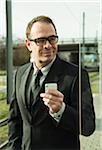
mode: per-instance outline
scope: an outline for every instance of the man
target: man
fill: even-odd
[[[27,27],[26,32],[26,45],[28,49],[31,53],[33,63],[29,63],[22,66],[18,69],[15,76],[14,87],[13,95],[10,101],[10,106],[9,129],[9,149],[12,150],[60,150],[79,150],[80,148],[79,136],[81,127],[81,134],[88,136],[92,134],[95,129],[95,117],[93,105],[93,101],[90,87],[88,75],[86,71],[82,69],[82,73],[81,94],[82,100],[79,101],[79,78],[78,74],[79,70],[77,66],[66,62],[60,59],[57,55],[57,46],[58,38],[56,28],[53,22],[49,17],[43,16],[38,16],[30,21]],[[39,77],[37,77],[38,70],[40,70]],[[40,82],[35,89],[36,82]],[[81,115],[79,114],[81,109]]]

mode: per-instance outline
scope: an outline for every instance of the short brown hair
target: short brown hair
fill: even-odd
[[[46,16],[38,16],[34,18],[28,23],[26,30],[26,37],[29,38],[30,32],[32,27],[35,22],[43,22],[47,23],[52,24],[55,30],[55,31],[57,35],[57,31],[55,25],[52,20],[52,19]]]

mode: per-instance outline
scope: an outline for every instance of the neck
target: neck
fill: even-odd
[[[41,69],[51,63],[52,59],[51,61],[47,63],[48,62],[45,63],[41,61],[38,62],[40,63],[36,63],[35,61],[35,66],[39,69]]]
[[[56,55],[51,61],[45,62],[41,61],[41,60],[37,62],[34,62],[35,66],[39,69],[41,69],[46,66],[50,64],[52,62],[53,63],[56,58]]]

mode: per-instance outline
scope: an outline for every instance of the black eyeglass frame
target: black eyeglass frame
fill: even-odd
[[[56,44],[58,42],[58,36],[57,35],[52,35],[48,37],[41,37],[41,38],[36,38],[36,39],[29,39],[30,41],[32,41],[36,43],[36,45],[40,46],[40,45],[42,46],[43,45],[46,44],[46,41],[49,41],[50,44]],[[39,42],[42,42],[42,43],[39,43]],[[55,38],[54,40],[53,38]],[[42,41],[39,41],[42,40]],[[51,39],[52,38],[52,39]],[[52,41],[51,40],[52,40]]]

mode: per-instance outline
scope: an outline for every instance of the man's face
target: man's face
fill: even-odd
[[[31,50],[31,55],[33,60],[34,58],[34,61],[37,67],[40,68],[45,66],[50,63],[56,54],[57,52],[57,43],[53,43],[52,41],[52,45],[47,39],[45,43],[41,44],[41,40],[40,43],[38,40],[37,42],[39,43],[37,43],[33,41],[28,40],[27,39],[26,44],[28,48],[30,52]],[[53,40],[53,36],[56,36],[55,30],[52,24],[39,22],[37,22],[33,24],[30,35],[30,39],[46,38],[51,37],[48,39],[52,38]]]

